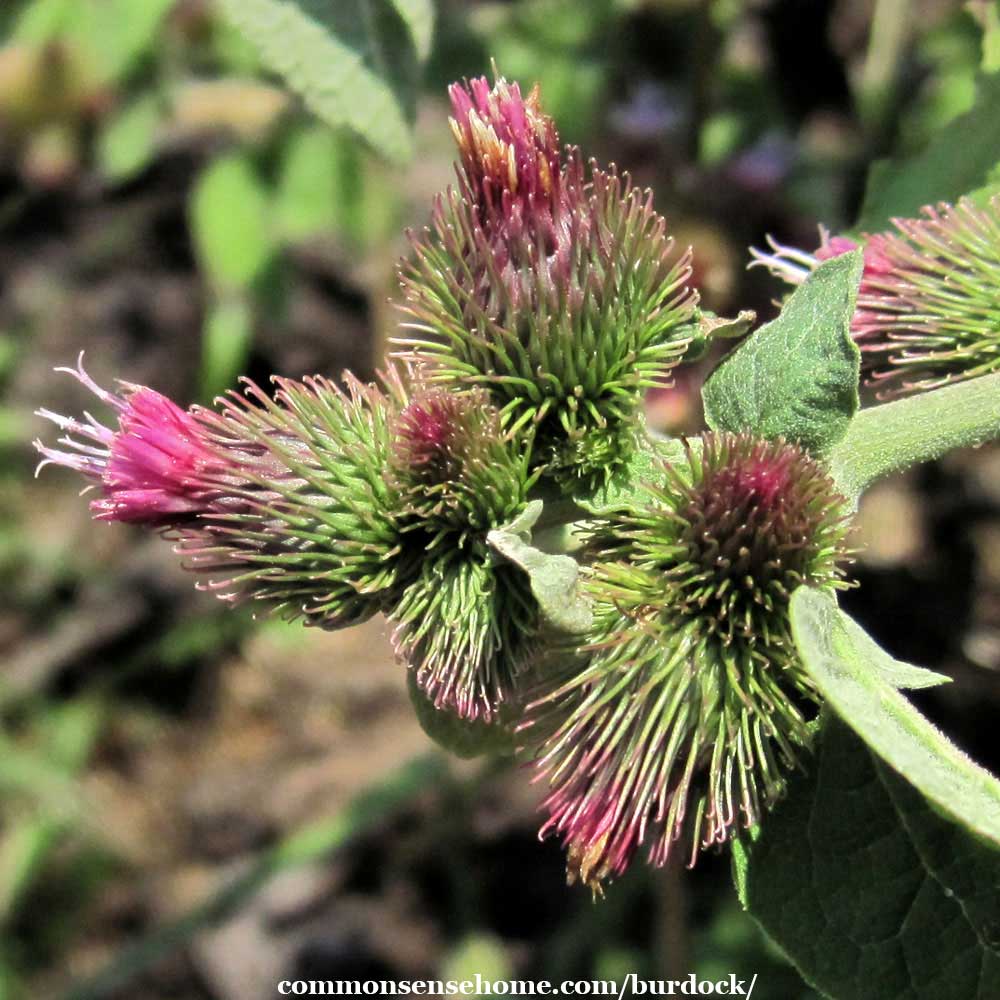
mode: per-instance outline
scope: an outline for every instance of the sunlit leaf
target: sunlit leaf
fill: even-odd
[[[263,270],[273,254],[274,246],[269,229],[267,194],[249,158],[241,154],[231,154],[218,159],[208,166],[198,179],[192,192],[191,209],[191,228],[199,258],[211,281],[223,288],[242,288],[250,284]]]
[[[161,119],[160,102],[154,94],[143,94],[116,113],[102,128],[98,136],[96,150],[97,162],[102,174],[110,181],[123,182],[141,172],[153,158],[156,147],[157,129]]]
[[[241,297],[226,299],[211,306],[207,312],[203,329],[200,397],[207,401],[224,392],[233,385],[240,374],[245,370],[253,335],[253,314],[249,303]]]
[[[982,187],[1000,160],[1000,73],[980,76],[974,107],[939,131],[922,152],[898,161],[883,160],[876,163],[870,172],[862,210],[857,227],[860,231],[874,232],[885,229],[893,216],[913,217],[923,206],[942,201],[954,202],[966,193]]]
[[[734,874],[741,901],[807,981],[830,997],[858,1000],[994,1000],[1000,974],[1000,853],[939,814],[919,793],[867,748],[847,726],[832,716],[823,725],[816,755],[805,773],[792,776],[786,797],[766,818],[755,835],[733,845]]]
[[[116,82],[132,71],[141,57],[150,51],[165,15],[176,0],[41,0],[27,6],[14,28],[13,37],[19,41],[43,44],[55,38],[65,38],[80,45],[93,69],[104,82]]]
[[[766,438],[781,436],[814,451],[826,450],[844,435],[857,408],[860,354],[849,332],[861,275],[862,257],[858,251],[833,258],[819,266],[786,302],[778,318],[760,328],[718,366],[703,388],[706,421],[713,430],[748,431]]]
[[[556,630],[571,633],[583,633],[589,629],[592,617],[589,605],[579,591],[579,566],[571,556],[547,554],[532,546],[528,540],[531,530],[542,512],[542,502],[537,500],[529,504],[524,514],[505,528],[489,532],[487,540],[493,550],[528,574],[532,593],[538,604],[544,620]]]
[[[849,628],[830,594],[802,586],[792,596],[790,608],[793,635],[804,667],[831,709],[843,719],[879,757],[927,797],[940,810],[973,833],[1000,847],[1000,782],[961,751],[888,682],[880,665],[881,650],[873,656],[874,642]]]
[[[418,56],[421,60],[425,60],[430,53],[433,36],[434,20],[434,8],[432,0],[391,0],[394,6],[406,24],[411,36]]]
[[[395,163],[407,160],[412,152],[410,132],[399,96],[391,85],[407,57],[406,51],[387,52],[377,31],[385,17],[375,17],[377,3],[365,5],[369,16],[351,16],[355,3],[321,5],[312,0],[220,0],[222,11],[257,49],[265,66],[282,77],[288,86],[300,95],[311,110],[330,125],[345,125],[366,139],[380,153]],[[396,33],[390,33],[398,48]]]

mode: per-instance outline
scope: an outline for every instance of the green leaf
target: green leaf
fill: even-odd
[[[65,821],[47,816],[23,818],[10,823],[0,837],[0,927],[6,926],[15,916],[23,900],[37,883],[46,863],[59,844],[66,825]]]
[[[71,18],[76,0],[34,0],[23,8],[13,26],[10,37],[12,42],[39,45],[48,43],[64,31]]]
[[[700,310],[698,316],[698,330],[706,339],[719,338],[732,339],[742,337],[748,333],[756,320],[756,312],[752,310],[741,310],[736,317],[722,317],[710,311]]]
[[[544,553],[529,543],[530,531],[541,515],[543,502],[535,499],[514,522],[502,529],[490,531],[487,537],[489,546],[501,556],[528,574],[532,593],[538,603],[543,619],[551,626],[559,631],[575,634],[586,632],[591,626],[592,616],[589,604],[579,592],[579,566],[571,556]]]
[[[355,249],[364,250],[393,237],[398,231],[401,215],[401,196],[388,168],[372,156],[351,132],[334,132],[321,124],[294,133],[285,145],[274,206],[277,230],[294,241],[334,230]]]
[[[498,718],[488,722],[481,719],[471,720],[462,719],[450,711],[436,708],[433,702],[419,686],[416,681],[416,671],[411,669],[407,671],[408,693],[418,721],[426,735],[445,750],[463,759],[469,759],[485,755],[508,756],[515,754],[516,744],[511,720],[502,709]]]
[[[220,0],[222,12],[257,49],[265,66],[282,77],[290,88],[300,95],[311,110],[330,125],[351,127],[386,158],[398,163],[407,161],[412,153],[411,137],[399,92],[413,55],[400,48],[400,32],[395,31],[378,1],[338,0],[338,4],[309,0]]]
[[[792,777],[786,798],[771,812],[756,833],[733,846],[734,875],[741,901],[809,983],[831,997],[855,1000],[991,1000],[997,996],[1000,970],[1000,854],[942,817],[912,788],[872,754],[843,723],[832,717],[825,719],[816,755],[808,773]]]
[[[491,934],[473,933],[465,937],[443,956],[440,968],[440,975],[443,980],[460,983],[475,980],[477,975],[484,981],[494,982],[511,979],[515,974],[515,967],[509,955],[504,940]]]
[[[953,202],[966,193],[983,185],[1000,160],[1000,72],[979,77],[975,104],[970,110],[945,126],[922,152],[902,160],[877,162],[870,172],[863,206],[857,228],[867,233],[886,229],[892,217],[917,215],[921,207],[941,201]]]
[[[58,36],[76,42],[85,51],[94,70],[102,81],[110,83],[120,81],[133,70],[140,59],[150,51],[163,19],[176,0],[43,0],[27,7],[14,29],[15,40],[43,44]]]
[[[243,298],[233,298],[209,306],[203,331],[200,377],[200,398],[208,402],[232,387],[238,377],[245,369],[253,338],[253,314],[249,303]]]
[[[692,322],[687,326],[688,346],[681,360],[684,365],[703,359],[714,339],[736,339],[746,336],[756,321],[756,312],[752,310],[741,310],[736,317],[722,317],[710,311],[696,308]]]
[[[161,120],[161,107],[156,94],[143,94],[117,112],[102,128],[97,138],[96,149],[97,163],[102,174],[109,180],[116,183],[127,181],[142,171],[152,161],[156,148],[157,130]]]
[[[899,690],[907,689],[911,690],[928,688],[951,682],[950,677],[894,658],[882,649],[862,627],[837,607],[836,614],[840,625],[831,631],[829,640],[840,656],[849,659],[854,656],[869,669],[875,671],[883,683]]]
[[[79,697],[47,712],[41,721],[42,734],[49,758],[73,775],[84,767],[98,738],[106,714],[100,703],[88,698]]]
[[[393,5],[398,13],[405,23],[412,39],[418,57],[422,62],[429,56],[433,39],[434,17],[434,7],[431,0],[392,0]]]
[[[978,8],[968,5],[967,9],[974,14],[978,14],[983,28],[983,47],[981,67],[984,73],[994,73],[1000,71],[1000,4],[993,0],[984,4],[980,4]]]
[[[860,354],[851,337],[850,327],[863,265],[862,252],[854,251],[822,263],[791,296],[776,319],[757,330],[714,371],[702,390],[707,424],[714,430],[749,431],[766,438],[784,437],[818,453],[832,446],[845,434],[858,405]]]
[[[281,233],[292,240],[305,238],[336,227],[341,223],[347,211],[338,189],[339,162],[341,158],[342,140],[330,129],[319,124],[309,128],[297,131],[290,135],[284,146],[274,209],[277,226]]]
[[[222,289],[242,289],[249,285],[267,266],[275,250],[269,227],[267,195],[250,159],[242,154],[231,154],[215,160],[199,177],[192,193],[191,210],[191,230],[199,258],[211,281]]]
[[[863,739],[871,749],[928,798],[939,810],[1000,849],[1000,782],[957,748],[900,694],[885,677],[884,652],[872,657],[873,641],[859,641],[859,629],[850,630],[831,595],[802,586],[792,596],[790,610],[793,635],[804,666],[829,706]]]

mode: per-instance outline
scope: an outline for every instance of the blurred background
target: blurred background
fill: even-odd
[[[694,244],[695,279],[708,309],[773,315],[777,284],[760,270],[746,272],[747,250],[766,236],[813,249],[820,221],[837,233],[854,219],[873,159],[915,150],[972,102],[989,4],[926,0],[546,0],[479,3],[438,0],[433,45],[418,88],[410,88],[416,155],[407,167],[386,165],[353,136],[322,125],[268,73],[208,0],[7,0],[0,4],[0,838],[0,996],[267,1000],[283,978],[605,978],[758,973],[757,1000],[814,997],[741,912],[730,884],[728,854],[703,856],[695,870],[649,871],[640,862],[595,906],[583,888],[566,888],[560,846],[536,841],[538,793],[514,767],[439,757],[415,720],[381,621],[331,635],[231,612],[194,588],[163,541],[122,525],[93,525],[75,478],[59,468],[33,479],[39,406],[72,413],[89,404],[76,382],[50,370],[84,352],[92,376],[145,383],[184,403],[212,398],[239,375],[372,374],[400,320],[391,303],[405,227],[424,225],[432,196],[453,178],[446,84],[490,67],[540,91],[564,138],[648,184],[680,245]],[[965,452],[876,487],[860,512],[858,580],[846,606],[896,655],[951,674],[957,683],[919,696],[921,706],[986,766],[1000,766],[1000,451]],[[680,371],[675,388],[649,399],[650,420],[667,431],[698,430],[704,364]]]

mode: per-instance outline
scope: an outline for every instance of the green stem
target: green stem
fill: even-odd
[[[876,480],[915,464],[936,459],[954,449],[979,446],[1000,436],[1000,376],[999,372],[861,411],[853,419],[846,435],[830,452],[830,469],[841,490],[854,501]]]

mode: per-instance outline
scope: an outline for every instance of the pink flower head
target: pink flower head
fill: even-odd
[[[857,249],[863,247],[864,267],[862,281],[862,290],[866,282],[890,273],[894,265],[886,253],[886,236],[882,234],[869,235],[864,233],[863,244],[844,236],[832,236],[821,226],[821,241],[819,247],[811,253],[779,243],[768,235],[767,240],[771,253],[766,253],[752,247],[750,252],[753,259],[749,267],[764,266],[774,275],[789,284],[801,285],[819,264]]]
[[[534,213],[549,220],[561,189],[561,171],[558,136],[551,119],[541,111],[537,85],[524,99],[517,83],[509,84],[501,76],[492,88],[485,78],[474,79],[466,85],[454,84],[449,89],[453,113],[451,124],[461,156],[465,182],[473,199],[478,205],[484,224],[509,220],[512,214],[527,215]]]
[[[863,272],[861,285],[862,293],[873,281],[892,273],[894,266],[887,252],[888,237],[884,234],[864,235],[864,244],[860,244],[849,238],[841,236],[830,237],[823,231],[821,246],[814,252],[815,259],[820,262],[837,257],[863,246]]]
[[[51,463],[74,469],[100,488],[101,496],[90,503],[95,519],[154,525],[174,523],[205,510],[210,497],[218,490],[207,477],[225,472],[225,462],[209,442],[205,430],[194,417],[161,394],[146,387],[122,382],[123,391],[117,395],[99,387],[82,368],[82,355],[76,369],[56,369],[74,376],[103,402],[118,413],[118,430],[107,428],[87,412],[81,421],[42,409],[37,412],[67,433],[59,442],[71,451],[51,448],[36,440],[35,447],[45,457],[38,468]]]
[[[318,376],[297,381],[275,377],[277,389],[273,397],[248,380],[242,394],[231,390],[214,411],[196,405],[185,411],[152,389],[125,383],[117,394],[100,388],[79,365],[67,370],[117,414],[118,428],[106,427],[87,412],[79,419],[39,410],[65,432],[59,442],[65,450],[35,442],[44,464],[53,463],[79,471],[100,494],[90,505],[96,518],[145,524],[168,533],[189,569],[209,577],[198,585],[227,601],[263,600],[286,615],[328,629],[361,621],[392,605],[415,572],[412,551],[404,544],[397,523],[398,496],[384,473],[390,462],[391,427],[406,394],[398,372],[390,372],[383,380],[385,391],[347,376],[344,389]]]
[[[468,396],[445,389],[435,389],[417,396],[403,409],[398,417],[394,450],[397,463],[413,479],[437,481],[451,477],[457,471],[463,446],[469,443],[470,405],[481,408],[488,404],[480,396],[473,400]]]
[[[963,197],[958,203],[924,207],[919,218],[893,218],[894,229],[870,238],[872,261],[866,251],[866,267],[852,328],[871,379],[880,385],[880,396],[930,388],[1000,370],[1000,331],[996,305],[1000,291],[1000,196],[983,206]]]

